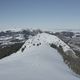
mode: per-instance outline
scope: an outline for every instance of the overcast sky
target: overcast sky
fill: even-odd
[[[17,27],[18,29],[19,25],[21,27],[25,26],[24,27],[26,26],[26,28],[31,27],[47,28],[60,29],[80,29],[80,0],[0,0],[0,29],[5,28],[10,28],[14,26],[14,28]]]

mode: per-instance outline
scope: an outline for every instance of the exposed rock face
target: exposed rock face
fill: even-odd
[[[76,52],[76,54],[80,56],[80,33],[67,32],[59,32],[54,34],[57,36],[67,44]]]

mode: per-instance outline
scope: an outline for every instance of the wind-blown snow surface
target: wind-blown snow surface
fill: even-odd
[[[64,52],[65,51],[70,48],[66,45],[66,44],[61,41],[56,37],[48,34],[43,33],[41,34],[40,34],[27,41],[26,42],[23,46],[22,48],[25,47],[24,51],[22,52],[21,53],[21,48],[15,55],[15,53],[10,56],[5,58],[0,61],[0,80],[80,80],[77,76],[76,78],[74,75],[73,76],[69,69],[64,63],[62,58],[58,52],[54,49],[49,46],[49,43],[53,43],[52,42],[56,44],[58,43],[58,39],[61,45],[64,45],[65,44],[66,48],[64,48]],[[37,46],[38,43],[41,43],[41,45]],[[33,45],[34,44],[36,45]]]

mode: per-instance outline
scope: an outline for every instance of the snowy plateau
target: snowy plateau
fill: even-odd
[[[49,46],[51,45],[48,45],[52,43],[55,44],[57,46],[61,45],[65,53],[68,50],[72,50],[69,46],[57,37],[56,36],[45,33],[42,33],[32,37],[26,41],[19,51],[16,51],[18,52],[11,55],[0,60],[0,80],[80,80],[80,78],[76,77],[74,74],[63,61],[63,59],[59,52],[55,49]]]

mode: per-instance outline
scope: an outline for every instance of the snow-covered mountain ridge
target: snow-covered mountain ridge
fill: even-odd
[[[36,36],[26,41],[22,48],[23,50],[23,48],[27,48],[27,49],[34,46],[39,46],[45,44],[49,45],[50,44],[55,44],[57,47],[62,46],[64,52],[68,51],[69,50],[73,51],[69,46],[57,37],[55,35],[51,35],[46,33],[43,33],[39,34]],[[74,51],[73,53],[75,54]]]
[[[75,76],[74,76],[65,63],[64,63],[62,58],[58,52],[58,51],[52,48],[51,48],[49,44],[52,43],[53,43],[58,46],[60,45],[62,46],[64,51],[66,52],[67,50],[71,50],[69,46],[67,45],[57,37],[56,36],[44,33],[40,33],[42,34],[39,34],[26,41],[25,43],[19,51],[15,54],[15,53],[10,56],[7,57],[2,59],[0,62],[0,79],[3,80],[79,80],[80,78],[79,78]]]

